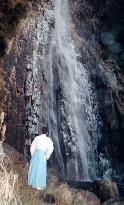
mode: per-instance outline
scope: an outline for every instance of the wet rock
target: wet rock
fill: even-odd
[[[122,48],[120,43],[116,42],[115,42],[110,45],[109,46],[109,50],[114,53],[116,54],[120,52],[121,52]]]
[[[114,43],[114,37],[112,33],[110,32],[102,32],[100,37],[103,44],[106,45],[110,45]]]
[[[104,179],[109,179],[112,173],[111,164],[111,163],[107,158],[105,155],[106,154],[100,153],[99,154],[100,163],[99,161],[100,171],[100,173],[103,175]],[[99,181],[96,182],[99,183]]]
[[[120,55],[120,58],[123,62],[124,60],[124,52]]]
[[[124,198],[116,198],[118,199],[113,199],[107,200],[107,201],[102,204],[104,205],[123,205],[124,203]]]
[[[117,186],[115,182],[109,181],[96,181],[94,187],[95,190],[94,190],[98,197],[100,198],[101,202],[104,202],[108,200],[109,199],[113,199],[117,197],[119,197],[119,191]]]
[[[78,191],[75,197],[74,196],[73,203],[71,204],[76,205],[83,205],[81,204],[90,205],[101,205],[100,201],[96,196],[96,195],[88,191],[80,190],[82,191]]]
[[[80,189],[87,190],[91,192],[93,191],[94,186],[94,182],[90,181],[80,181],[76,180],[78,181],[74,180],[66,180],[67,184],[71,187],[75,189]]]
[[[43,196],[43,201],[46,203],[55,203],[55,199],[53,195],[45,193]]]
[[[120,196],[123,197],[124,195],[124,183],[117,183],[119,191]],[[124,181],[124,174],[123,176],[120,174],[121,181]],[[122,173],[122,172],[121,171],[121,173]]]
[[[120,30],[120,29],[116,27],[112,29],[111,32],[113,35],[115,40],[119,38],[118,37]]]

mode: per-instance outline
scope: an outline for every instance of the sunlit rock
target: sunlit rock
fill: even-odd
[[[0,130],[1,128],[1,127],[4,121],[5,113],[3,111],[0,115]]]
[[[3,154],[3,147],[1,141],[0,143],[0,155],[4,155]],[[1,159],[1,156],[0,157]]]

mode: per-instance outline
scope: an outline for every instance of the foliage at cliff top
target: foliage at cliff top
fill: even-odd
[[[13,37],[14,34],[19,23],[22,18],[26,17],[26,1],[20,0],[22,1],[16,0],[0,0],[0,57],[3,57],[6,53],[7,48],[8,44],[8,40]]]

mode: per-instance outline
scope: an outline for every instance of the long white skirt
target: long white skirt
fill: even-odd
[[[28,185],[32,186],[33,187],[46,188],[46,184],[47,168],[47,162],[45,156],[45,152],[39,149],[40,150],[36,150],[32,157],[31,161],[30,162],[29,170],[28,175]]]

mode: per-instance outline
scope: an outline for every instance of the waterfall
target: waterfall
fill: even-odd
[[[98,103],[94,88],[90,80],[90,76],[85,66],[77,59],[81,58],[79,50],[77,47],[73,33],[77,32],[74,29],[69,12],[68,0],[56,0],[55,5],[45,3],[44,6],[44,16],[41,12],[38,16],[32,18],[28,31],[32,35],[26,35],[25,52],[27,52],[25,61],[25,65],[27,74],[27,80],[25,85],[26,109],[26,128],[27,130],[25,142],[25,153],[27,153],[26,144],[40,132],[42,126],[48,125],[49,129],[49,135],[53,140],[55,149],[51,159],[52,167],[56,168],[64,179],[71,180],[94,180],[99,176],[98,167],[98,158],[97,149],[98,143],[101,137],[100,126],[100,122],[98,110]],[[26,46],[30,44],[30,47]]]
[[[47,63],[46,67],[48,74],[48,85],[49,97],[47,101],[48,121],[50,135],[53,139],[55,146],[54,159],[53,163],[57,164],[59,170],[63,177],[67,179],[86,180],[95,179],[98,173],[97,156],[97,147],[98,141],[100,137],[99,125],[98,120],[99,122],[97,103],[96,97],[93,90],[88,73],[85,67],[78,61],[78,57],[80,57],[80,53],[76,51],[76,47],[75,42],[72,36],[73,30],[72,32],[71,25],[72,25],[71,18],[69,12],[69,6],[67,0],[55,0],[55,27],[52,32],[50,42],[49,49],[49,53],[47,57]]]

